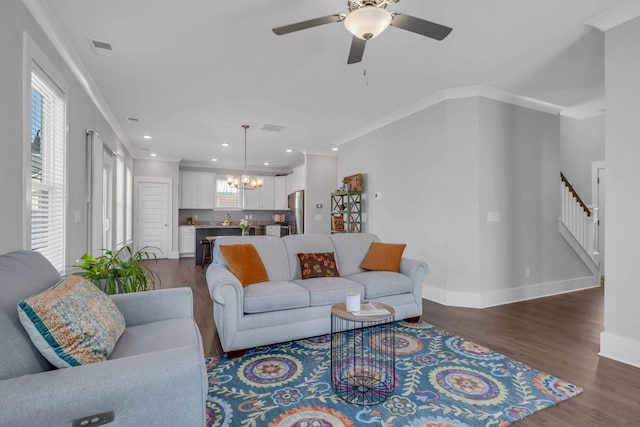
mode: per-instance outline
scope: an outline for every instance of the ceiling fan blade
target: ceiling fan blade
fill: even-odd
[[[335,22],[339,22],[344,20],[344,15],[340,14],[335,14],[323,17],[300,22],[280,27],[274,28],[271,30],[277,35],[282,35],[318,26]]]
[[[438,40],[443,40],[452,30],[452,28],[414,17],[409,15],[398,13],[394,15],[390,26],[401,28],[418,34]]]
[[[362,60],[366,43],[366,40],[361,39],[355,36],[353,36],[347,64],[351,64],[360,62]]]

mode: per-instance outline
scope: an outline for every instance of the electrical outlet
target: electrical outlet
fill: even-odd
[[[74,215],[74,219],[75,223],[77,223],[81,222],[81,214],[80,210],[75,210]]]
[[[198,220],[198,215],[196,214],[193,216],[195,220]]]
[[[250,219],[249,218],[249,215],[245,215],[244,218],[246,220]]]
[[[530,278],[531,276],[531,269],[530,267],[526,267],[525,270],[525,278]]]
[[[106,412],[85,417],[73,420],[72,427],[80,427],[91,426],[91,427],[103,425],[113,422],[115,418],[113,410],[108,412]]]
[[[249,219],[252,220],[252,215],[249,215]]]

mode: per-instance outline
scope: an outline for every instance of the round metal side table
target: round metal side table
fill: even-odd
[[[394,321],[395,311],[391,306],[375,301],[374,307],[386,309],[390,314],[367,316],[356,316],[346,310],[345,303],[334,304],[331,309],[331,379],[333,390],[340,398],[349,403],[364,405],[373,405],[383,402],[393,394],[395,386],[395,351],[394,342],[395,334]]]

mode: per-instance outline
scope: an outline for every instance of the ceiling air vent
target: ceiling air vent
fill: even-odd
[[[112,45],[108,42],[90,39],[89,40],[90,44],[94,53],[98,55],[105,56],[113,56],[113,52]]]
[[[130,124],[137,124],[139,123],[139,119],[132,117],[128,117],[127,120]]]
[[[286,128],[287,127],[283,125],[269,124],[264,124],[262,128],[261,129],[263,130],[275,132],[280,132]]]

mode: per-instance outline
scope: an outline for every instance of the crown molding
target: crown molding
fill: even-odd
[[[590,20],[585,22],[585,24],[604,32],[640,16],[640,1],[636,0],[632,0],[606,12]]]
[[[555,115],[565,110],[565,107],[516,94],[487,85],[472,86],[448,89],[437,92],[410,105],[375,121],[343,136],[332,142],[337,146],[341,145],[376,130],[447,100],[480,97],[507,103],[518,106]]]
[[[116,134],[120,141],[129,152],[131,156],[135,158],[130,142],[124,131],[83,63],[69,40],[64,33],[55,17],[44,0],[22,0],[25,5],[43,31],[46,36],[60,55],[73,74],[87,93],[107,122]]]

